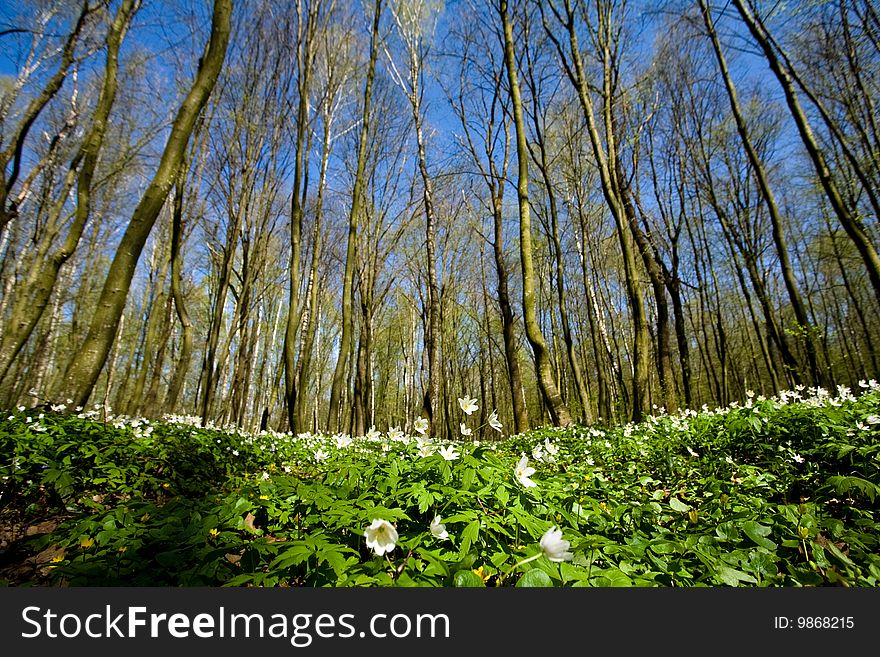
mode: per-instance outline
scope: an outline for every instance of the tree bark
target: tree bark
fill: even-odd
[[[337,433],[339,426],[339,416],[343,389],[346,379],[346,369],[352,342],[352,317],[354,273],[358,224],[363,206],[363,197],[366,180],[365,172],[367,155],[367,140],[370,123],[370,106],[380,38],[379,29],[382,5],[382,0],[375,0],[373,22],[371,36],[371,47],[364,93],[364,99],[358,145],[357,168],[352,193],[352,201],[350,210],[342,295],[342,325],[338,355],[333,374],[328,412],[327,428],[330,433]]]
[[[87,336],[67,370],[64,381],[62,397],[71,397],[76,405],[84,405],[92,391],[109,353],[140,254],[172,186],[196,120],[213,89],[223,63],[229,38],[232,0],[215,0],[210,41],[193,85],[176,116],[157,171],[135,210],[110,266]]]
[[[526,335],[534,353],[539,386],[553,423],[559,426],[568,426],[572,424],[572,418],[554,382],[547,345],[538,325],[535,295],[535,281],[528,188],[528,147],[526,141],[526,132],[514,52],[512,27],[508,14],[508,0],[500,0],[500,12],[504,38],[505,63],[507,71],[516,136],[518,164],[518,191],[520,230],[520,252],[523,277],[523,312]]]

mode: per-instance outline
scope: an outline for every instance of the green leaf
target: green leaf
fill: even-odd
[[[479,534],[480,524],[480,520],[474,520],[468,524],[462,532],[461,537],[461,547],[460,549],[461,553],[466,553],[477,539]]]
[[[741,582],[756,584],[757,582],[753,577],[742,571],[725,566],[716,567],[715,575],[720,578],[722,582],[730,586],[739,586],[740,581]]]
[[[476,471],[472,468],[467,468],[462,476],[461,489],[466,491],[470,489],[472,486],[476,477]]]
[[[840,561],[846,565],[853,567],[857,565],[848,557],[833,543],[829,541],[825,546],[828,551]]]
[[[606,571],[596,578],[595,585],[603,587],[629,587],[633,585],[632,580],[623,572],[616,568],[611,568]]]
[[[750,520],[745,522],[741,525],[743,531],[754,543],[769,550],[775,550],[777,546],[774,542],[766,538],[771,533],[771,528],[754,521]]]
[[[519,580],[516,585],[516,587],[552,587],[553,585],[549,575],[543,571],[537,568],[533,568],[525,573]]]
[[[684,503],[677,498],[673,497],[674,498],[670,498],[669,504],[672,509],[679,512],[684,513],[690,511],[692,507],[688,504]]]
[[[870,481],[854,476],[832,476],[827,479],[827,483],[839,494],[844,495],[849,493],[854,490],[869,498],[873,504],[876,496],[880,495],[880,487]]]
[[[484,588],[485,585],[482,579],[475,573],[471,570],[461,570],[456,572],[454,578],[454,586],[460,588],[473,587]]]

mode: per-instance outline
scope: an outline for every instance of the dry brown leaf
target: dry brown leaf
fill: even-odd
[[[25,536],[34,536],[34,535],[50,533],[56,529],[60,523],[54,520],[48,520],[28,527],[25,531]]]

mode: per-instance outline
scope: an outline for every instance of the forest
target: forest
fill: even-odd
[[[239,485],[268,487],[277,466],[304,485],[356,440],[365,450],[437,459],[436,484],[453,497],[485,483],[503,508],[514,493],[528,493],[526,453],[543,467],[558,467],[559,514],[573,514],[563,471],[596,465],[578,441],[616,437],[600,460],[637,488],[651,485],[624,460],[641,455],[677,482],[719,473],[676,465],[715,449],[713,462],[740,458],[773,474],[756,480],[756,499],[800,507],[825,485],[831,517],[861,512],[874,523],[880,404],[880,12],[871,0],[776,3],[763,0],[295,0],[24,0],[0,6],[0,393],[4,504],[14,508],[15,541],[39,513],[114,513],[121,532],[125,503],[140,489],[154,507],[146,516],[172,511],[168,490],[194,495],[215,476],[237,478],[228,509],[249,541],[282,516],[259,517],[240,504]],[[805,526],[819,548],[847,559],[784,577],[769,558],[710,567],[718,583],[876,583],[876,524],[860,525],[859,558],[852,542],[775,511],[792,524],[793,549],[808,561]],[[259,557],[235,583],[387,583],[410,571],[347,579],[349,542],[339,550],[292,580],[259,569]],[[675,483],[660,496],[686,528],[701,523],[697,501]],[[554,582],[608,585],[637,575],[619,566],[599,576],[545,572]],[[458,565],[486,533],[468,497],[458,520],[470,528]],[[362,490],[351,457],[336,469],[339,501]],[[776,555],[765,513],[747,531],[751,548]],[[552,512],[520,500],[531,537],[541,537]],[[423,515],[442,494],[424,488],[407,499]],[[519,463],[510,491],[498,483],[505,457]],[[385,508],[356,522],[412,520]],[[78,528],[65,539],[87,551],[93,531]],[[669,578],[639,575],[669,585],[701,580],[664,571]],[[501,586],[506,547],[488,568]],[[167,455],[167,468],[143,460],[152,450]],[[375,489],[394,490],[400,464]],[[307,512],[290,507],[281,515],[304,522]],[[498,463],[477,466],[488,444]],[[746,475],[735,469],[720,476],[726,485]],[[116,464],[101,475],[99,450]],[[449,468],[471,458],[468,475]],[[779,417],[797,414],[793,430]]]

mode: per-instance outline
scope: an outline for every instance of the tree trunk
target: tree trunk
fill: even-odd
[[[560,426],[572,425],[572,418],[554,383],[547,346],[538,324],[535,299],[535,281],[528,188],[528,147],[514,51],[512,27],[509,19],[507,0],[500,0],[500,10],[504,39],[505,58],[516,134],[518,165],[518,191],[520,230],[520,252],[523,277],[523,311],[526,334],[534,353],[539,386],[553,423]]]
[[[728,69],[706,0],[700,0],[700,6],[706,28],[709,34],[729,100],[736,127],[769,213],[772,227],[772,233],[786,290],[798,325],[798,333],[803,335],[809,370],[813,384],[827,386],[827,378],[819,367],[814,339],[815,332],[800,294],[788,252],[788,248],[784,232],[782,216],[776,201],[764,166],[750,138],[734,85]]]
[[[353,293],[353,285],[358,225],[363,204],[363,197],[366,180],[365,172],[367,155],[367,140],[370,123],[370,104],[379,46],[379,28],[382,5],[382,0],[375,0],[373,22],[371,36],[371,47],[365,87],[361,126],[359,135],[357,165],[352,195],[352,202],[350,210],[342,295],[342,326],[339,349],[331,386],[327,426],[330,433],[338,432],[340,405],[344,385],[346,380],[346,368],[351,348]]]
[[[210,41],[193,85],[176,116],[157,171],[135,210],[110,266],[86,339],[66,372],[62,397],[71,397],[76,405],[84,405],[91,393],[105,363],[121,316],[134,272],[144,245],[173,184],[197,117],[206,103],[216,81],[223,63],[229,38],[232,0],[215,0]]]
[[[846,205],[815,137],[806,115],[797,96],[792,78],[787,68],[783,66],[772,46],[770,37],[760,20],[754,16],[743,0],[732,0],[747,27],[764,54],[772,71],[782,87],[789,110],[796,124],[802,141],[813,164],[822,187],[833,209],[845,231],[856,247],[866,267],[876,300],[880,305],[880,258],[869,234],[860,220]]]
[[[118,10],[107,37],[107,52],[104,79],[90,128],[84,137],[82,145],[70,165],[70,175],[79,167],[77,178],[77,198],[73,222],[62,245],[42,263],[35,277],[16,297],[21,301],[13,307],[11,325],[7,326],[0,341],[0,382],[4,378],[10,365],[29,338],[48,304],[61,268],[70,258],[77,246],[87,223],[91,208],[91,188],[98,157],[102,147],[109,116],[116,96],[119,49],[136,8],[136,0],[125,0]],[[59,201],[59,212],[64,198]]]

